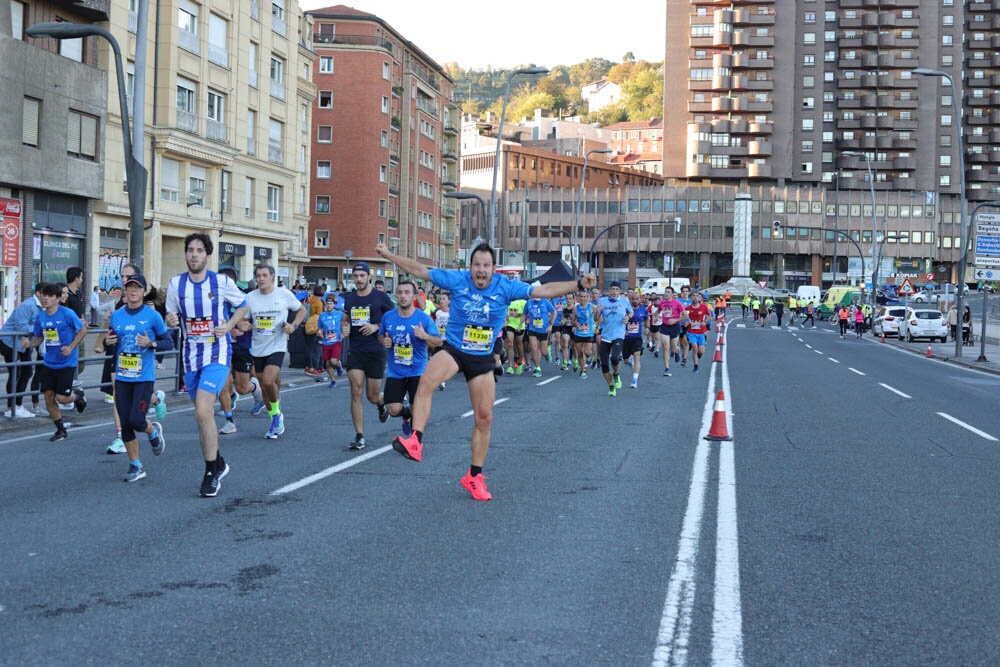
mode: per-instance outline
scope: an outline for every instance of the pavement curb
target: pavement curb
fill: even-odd
[[[940,356],[936,354],[932,358],[955,365],[1000,376],[1000,369],[995,369],[988,366],[981,362],[969,361],[964,358],[959,358],[944,356]],[[890,344],[898,349],[917,356],[925,356],[925,350],[915,349],[909,346],[896,342],[886,343]],[[976,352],[977,357],[979,352]]]

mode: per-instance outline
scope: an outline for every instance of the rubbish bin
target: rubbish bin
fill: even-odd
[[[288,337],[289,367],[298,369],[306,367],[308,360],[308,353],[306,347],[306,336],[303,327],[299,327]]]

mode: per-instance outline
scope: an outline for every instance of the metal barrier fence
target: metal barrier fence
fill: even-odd
[[[16,405],[16,399],[31,396],[34,404],[42,393],[37,387],[33,390],[27,387],[21,392],[17,391],[20,368],[32,368],[32,377],[36,373],[35,369],[43,365],[41,346],[27,349],[33,360],[22,362],[19,358],[24,351],[20,346],[20,338],[33,338],[33,332],[3,332],[0,339],[5,342],[12,337],[16,344],[13,348],[13,359],[11,363],[0,362],[0,368],[4,369],[11,378],[12,392],[6,392],[6,380],[0,386],[0,400],[6,408],[8,399],[13,399]],[[180,391],[183,383],[183,375],[181,364],[184,341],[177,327],[168,329],[174,337],[175,343],[174,349],[155,353],[157,357],[170,357],[176,360],[173,372],[156,372],[156,381],[174,379],[175,391]],[[103,367],[112,356],[107,354],[78,356],[78,362],[99,362]],[[75,386],[85,390],[99,388],[109,384],[103,381],[104,371],[102,367],[101,376],[96,383],[74,383]],[[96,336],[108,333],[108,329],[90,328],[84,340],[92,334]],[[16,409],[11,409],[8,419],[12,420],[17,419]],[[110,376],[112,382],[114,377],[114,369],[112,364]]]

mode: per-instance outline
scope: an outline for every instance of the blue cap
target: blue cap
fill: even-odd
[[[370,268],[368,264],[362,261],[363,262],[358,262],[352,267],[352,272],[362,271],[366,273],[371,274]]]
[[[621,284],[620,281],[612,281],[610,285],[610,287],[616,287],[621,288]]]

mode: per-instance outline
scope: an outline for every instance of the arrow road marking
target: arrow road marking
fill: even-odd
[[[937,414],[946,419],[990,441],[997,441],[997,438],[966,423],[946,413],[941,412],[937,412]]]
[[[883,383],[879,383],[879,385],[892,392],[904,398],[909,399],[913,397],[888,385]]]

